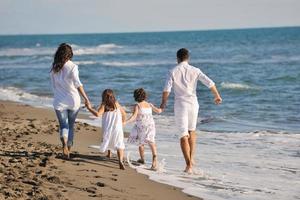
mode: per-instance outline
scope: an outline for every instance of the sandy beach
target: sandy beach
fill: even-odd
[[[58,136],[58,124],[53,111],[40,108],[34,108],[30,106],[6,101],[0,101],[0,121],[1,137],[0,164],[0,199],[38,199],[42,200],[51,199],[78,199],[82,200],[89,199],[103,199],[107,200],[112,199],[132,200],[165,199],[191,200],[196,198],[185,194],[178,188],[154,182],[150,180],[145,176],[138,173],[126,165],[126,171],[119,170],[116,157],[110,160],[106,159],[105,155],[101,154],[94,150],[87,147],[91,144],[95,144],[95,141],[100,141],[100,129],[81,123],[76,123],[76,130],[75,141],[71,160],[65,160],[61,158],[61,149]]]

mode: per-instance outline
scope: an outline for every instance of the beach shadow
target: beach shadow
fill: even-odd
[[[114,168],[119,169],[118,161],[117,158],[110,158],[110,159],[105,156],[95,155],[88,155],[77,153],[71,153],[70,159],[65,158],[62,154],[63,153],[51,152],[47,152],[39,151],[41,152],[36,151],[32,152],[24,151],[0,151],[0,156],[6,157],[17,158],[23,158],[21,157],[32,159],[41,159],[45,161],[48,160],[49,157],[54,156],[55,159],[63,160],[68,162],[77,163],[86,163],[90,164],[97,165],[109,168]]]
[[[33,151],[35,152],[30,152],[30,153],[26,151],[3,151],[1,152],[0,150],[0,156],[6,157],[17,158],[25,157],[28,158],[40,158],[42,156],[49,157],[55,155],[55,153],[53,152],[39,152]]]
[[[119,163],[117,159],[118,158],[110,158],[110,159],[105,156],[95,155],[89,155],[77,153],[73,154],[71,154],[70,157],[69,161],[71,162],[75,162],[80,163],[80,162],[84,163],[95,164],[93,165],[98,165],[110,168],[114,168],[119,169],[118,164]],[[106,163],[110,163],[114,164],[114,165],[104,164]],[[96,162],[98,161],[103,161],[101,162]],[[117,166],[114,166],[115,164]]]

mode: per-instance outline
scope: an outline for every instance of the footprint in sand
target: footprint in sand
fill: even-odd
[[[105,187],[105,184],[101,182],[98,182],[95,184],[99,187]]]

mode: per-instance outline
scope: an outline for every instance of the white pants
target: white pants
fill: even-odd
[[[199,105],[197,101],[191,102],[179,101],[175,101],[174,108],[175,117],[175,121],[179,136],[181,138],[189,135],[188,131],[195,131],[196,129],[198,115]]]

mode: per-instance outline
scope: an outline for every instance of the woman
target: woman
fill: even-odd
[[[80,81],[79,76],[78,66],[71,61],[73,54],[71,46],[63,42],[58,48],[54,56],[54,60],[52,66],[51,72],[50,73],[54,97],[53,105],[59,122],[60,128],[60,138],[62,143],[63,149],[63,155],[68,158],[73,144],[74,130],[75,119],[76,119],[81,103],[80,95],[84,98],[85,104],[89,104],[89,100],[86,94]]]

